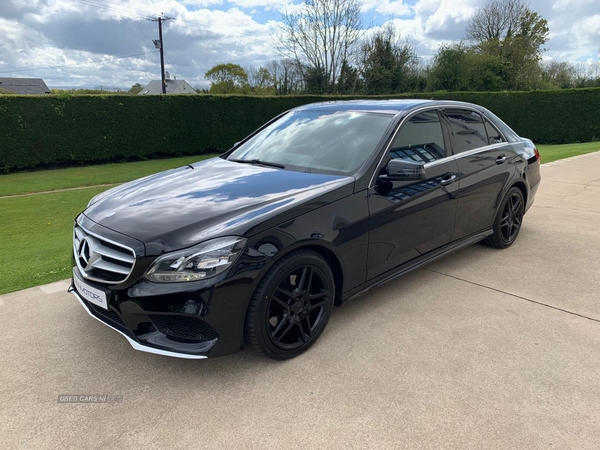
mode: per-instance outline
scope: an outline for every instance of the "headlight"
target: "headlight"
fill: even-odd
[[[246,239],[241,237],[224,237],[211,240],[185,250],[169,253],[157,258],[144,276],[151,281],[164,283],[169,282],[182,282],[202,280],[216,275],[222,272],[232,265],[242,252],[245,245]]]

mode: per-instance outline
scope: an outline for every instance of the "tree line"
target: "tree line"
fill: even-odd
[[[522,0],[491,0],[477,11],[468,23],[463,41],[441,45],[436,54],[429,62],[423,63],[409,37],[402,37],[401,30],[396,29],[391,21],[383,28],[364,30],[361,18],[361,0],[304,0],[301,4],[282,11],[282,25],[274,38],[274,43],[282,58],[259,67],[245,67],[232,63],[216,65],[205,73],[205,79],[210,82],[210,87],[202,92],[221,94],[289,95],[294,94],[313,94],[366,95],[445,91],[487,91],[553,89],[580,87],[600,87],[600,64],[575,64],[557,61],[543,62],[541,56],[549,35],[548,22]]]

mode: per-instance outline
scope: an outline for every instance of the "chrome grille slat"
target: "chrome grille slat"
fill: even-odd
[[[118,284],[124,282],[130,275],[135,264],[136,256],[134,250],[124,245],[90,232],[77,223],[75,226],[73,236],[73,248],[75,260],[82,276],[86,279],[107,284]]]
[[[95,268],[125,275],[128,275],[130,271],[128,268],[117,265],[101,259],[100,261],[99,259],[95,265]]]
[[[133,264],[134,260],[133,256],[118,252],[114,250],[103,246],[96,249],[96,252],[104,256],[120,261],[131,264]]]
[[[75,227],[74,230],[75,235],[78,240],[80,240],[84,238],[85,236],[85,234],[81,228],[77,227]]]

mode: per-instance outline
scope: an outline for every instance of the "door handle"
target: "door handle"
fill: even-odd
[[[505,162],[507,158],[506,157],[505,155],[501,155],[496,158],[496,164],[501,164]]]
[[[456,180],[457,177],[456,174],[448,174],[441,179],[440,184],[442,186],[446,186],[452,183]]]

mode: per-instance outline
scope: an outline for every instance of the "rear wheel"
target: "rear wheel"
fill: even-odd
[[[255,350],[273,359],[287,359],[295,357],[310,348],[325,329],[331,313],[335,291],[335,285],[330,268],[320,255],[308,250],[298,250],[284,257],[273,266],[261,281],[251,300],[246,317],[246,336],[248,341]]]
[[[483,241],[486,245],[501,249],[509,247],[516,239],[520,231],[523,222],[524,212],[524,198],[520,189],[516,187],[512,187],[508,192],[502,202],[495,218],[493,228],[493,234],[489,236]]]

